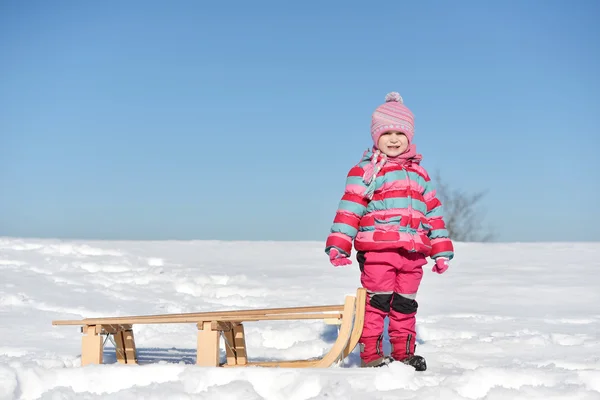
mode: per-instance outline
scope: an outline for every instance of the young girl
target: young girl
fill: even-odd
[[[416,344],[415,317],[418,305],[416,297],[428,255],[436,262],[433,271],[440,274],[446,271],[454,254],[453,245],[446,230],[440,202],[427,172],[420,164],[422,158],[413,142],[415,118],[396,91],[386,95],[386,102],[378,107],[372,115],[371,132],[374,148],[366,150],[361,160],[347,175],[345,191],[338,207],[325,250],[334,266],[349,265],[353,240],[361,273],[361,284],[368,292],[363,332],[359,342],[362,367],[383,366],[394,360],[401,361],[423,372],[426,368],[425,358],[415,355]],[[384,319],[389,318],[388,332],[392,349],[390,358],[383,355],[381,344],[383,337]]]

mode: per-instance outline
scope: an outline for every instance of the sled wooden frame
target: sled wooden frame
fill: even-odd
[[[82,339],[81,366],[103,363],[103,335],[112,335],[114,340],[117,362],[123,364],[138,364],[133,328],[134,325],[147,324],[195,323],[198,329],[196,366],[230,367],[251,366],[301,368],[326,368],[346,358],[356,347],[363,330],[366,293],[365,288],[358,288],[355,295],[347,295],[343,305],[334,305],[259,309],[174,314],[89,318],[78,320],[54,320],[51,325],[81,325]],[[328,324],[339,325],[338,336],[331,349],[321,357],[304,360],[291,360],[252,362],[248,361],[244,327],[243,323],[270,320],[310,320],[322,320]],[[226,362],[220,363],[220,344],[221,336],[225,340]]]

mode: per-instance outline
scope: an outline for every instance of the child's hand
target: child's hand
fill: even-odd
[[[437,258],[434,266],[432,269],[432,271],[437,273],[440,274],[444,273],[448,268],[449,266],[449,261],[447,258],[441,257]]]
[[[352,262],[345,254],[339,253],[337,249],[333,248],[329,251],[329,253],[330,261],[333,266],[337,267],[341,266],[345,266],[351,264]]]

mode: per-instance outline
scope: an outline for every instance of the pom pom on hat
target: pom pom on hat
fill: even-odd
[[[385,98],[385,102],[392,102],[392,101],[396,102],[403,103],[403,99],[402,98],[398,92],[391,92],[387,94]]]

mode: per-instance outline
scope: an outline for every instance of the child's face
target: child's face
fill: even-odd
[[[408,139],[403,133],[394,131],[392,132],[388,132],[381,135],[378,141],[378,149],[380,150],[389,157],[394,157],[400,155],[406,151],[408,147]]]

